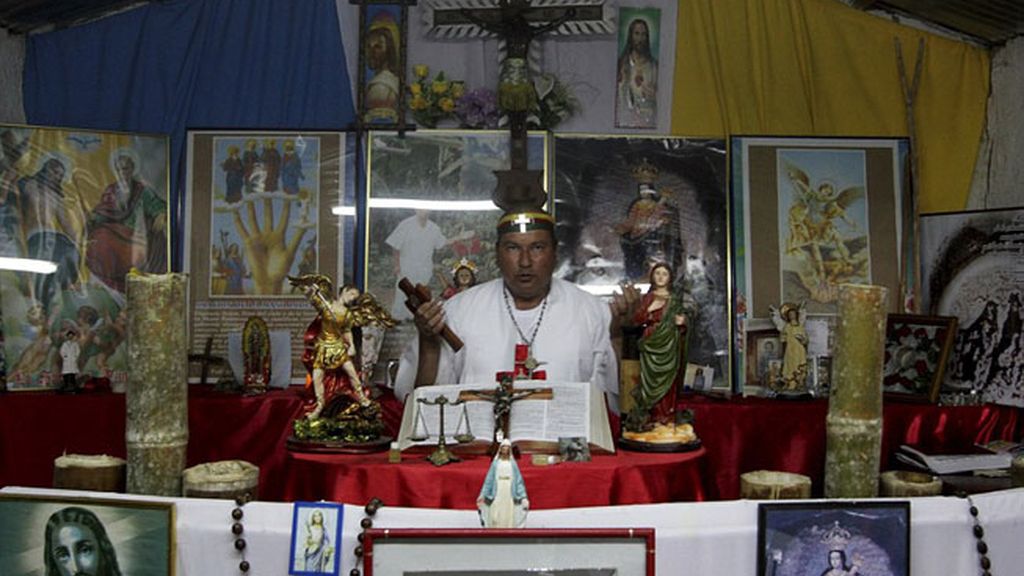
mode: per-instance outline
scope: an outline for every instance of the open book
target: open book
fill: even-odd
[[[535,397],[520,398],[512,402],[509,423],[509,439],[524,451],[557,453],[559,437],[586,437],[593,452],[615,452],[604,395],[588,382],[559,382],[535,380],[515,381],[515,391],[544,390]],[[449,449],[458,452],[460,445],[490,446],[495,426],[494,403],[483,400],[471,400],[453,405],[460,397],[475,396],[474,392],[493,391],[497,385],[462,384],[458,385],[436,385],[417,388],[407,398],[398,437],[399,448],[403,450],[418,446],[432,447],[437,444],[440,425],[440,406],[421,403],[421,399],[434,402],[442,395],[450,402],[444,407],[444,431]]]
[[[1008,453],[996,454],[931,455],[927,455],[907,445],[901,445],[896,457],[899,461],[940,475],[970,472],[977,470],[985,470],[1009,468],[1011,465],[1012,455]]]

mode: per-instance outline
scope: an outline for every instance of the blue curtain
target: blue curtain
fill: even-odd
[[[174,237],[172,267],[179,271],[182,263],[181,229],[184,201],[182,194],[186,128],[343,129],[355,120],[355,114],[334,0],[170,0],[153,3],[82,26],[28,37],[23,87],[26,117],[30,124],[171,135],[171,200]]]

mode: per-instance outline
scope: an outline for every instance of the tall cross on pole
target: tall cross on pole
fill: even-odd
[[[436,0],[428,5],[432,29],[436,35],[449,38],[496,36],[506,45],[499,74],[498,106],[507,116],[511,139],[510,154],[510,170],[495,170],[498,183],[494,195],[495,203],[500,207],[528,205],[541,205],[546,197],[542,184],[543,170],[528,170],[527,159],[527,119],[536,102],[536,92],[531,79],[529,56],[531,42],[545,33],[573,34],[611,33],[614,28],[601,0],[498,0],[496,4],[488,7],[469,0]]]

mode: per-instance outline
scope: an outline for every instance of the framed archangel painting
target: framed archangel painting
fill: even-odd
[[[762,576],[837,576],[851,574],[883,574],[891,576],[910,576],[910,503],[905,501],[867,502],[848,501],[789,504],[759,504],[757,575]]]
[[[901,292],[901,273],[904,269],[901,244],[903,221],[901,208],[909,177],[907,140],[899,139],[733,137],[730,144],[734,292],[738,349],[743,339],[742,331],[749,320],[769,318],[769,307],[785,303],[804,304],[809,318],[836,315],[838,286],[843,283],[875,284],[888,287],[890,312],[898,311]],[[745,373],[745,359],[738,353],[737,374]]]
[[[1024,311],[1021,306],[1024,295],[1024,208],[921,215],[922,303],[927,314],[953,316],[958,320],[958,330],[943,386],[943,392],[980,397],[980,401],[1024,407]]]
[[[689,350],[687,362],[713,368],[715,388],[729,385],[729,345],[726,159],[723,140],[627,136],[555,136],[553,149],[555,212],[559,245],[558,263],[555,274],[599,295],[609,295],[625,282],[649,284],[653,264],[666,263],[671,272],[671,290],[682,298],[689,317]]]
[[[354,230],[354,200],[346,192],[346,135],[339,132],[279,131],[189,131],[188,136],[185,231],[185,268],[190,276],[191,352],[230,358],[234,356],[228,348],[231,334],[240,334],[248,318],[257,315],[266,322],[271,338],[271,357],[275,365],[284,357],[291,357],[280,370],[272,366],[272,386],[275,373],[290,372],[293,379],[302,379],[306,371],[301,362],[302,336],[315,314],[302,292],[288,284],[287,277],[317,272],[326,274],[340,284],[345,272],[345,258],[352,250],[344,232]]]
[[[7,388],[13,390],[54,387],[61,381],[60,347],[66,340],[78,343],[77,377],[84,382],[123,386],[127,379],[128,363],[125,340],[125,276],[131,269],[164,274],[169,270],[168,143],[164,136],[22,126],[0,125],[0,261],[0,309]]]
[[[527,576],[537,574],[560,576],[653,576],[655,567],[655,532],[653,528],[577,529],[521,529],[368,529],[364,539],[363,571],[368,576]]]
[[[428,286],[434,296],[453,293],[465,286],[493,279],[499,275],[494,253],[497,220],[501,213],[491,200],[497,181],[492,171],[509,167],[509,137],[507,132],[486,131],[419,130],[402,136],[386,132],[371,132],[368,137],[368,171],[365,264],[365,287],[401,324],[389,331],[380,354],[381,359],[398,358],[405,342],[415,334],[411,313],[404,307],[405,296],[396,286],[404,276],[413,283]],[[529,133],[528,164],[530,169],[544,169],[546,164],[546,139],[544,133]],[[465,278],[466,283],[458,278],[460,270]]]
[[[175,572],[175,509],[172,503],[145,502],[136,500],[93,499],[7,494],[0,494],[0,564],[6,574],[130,574],[144,576],[172,576]]]

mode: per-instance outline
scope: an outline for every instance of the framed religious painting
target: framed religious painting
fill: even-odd
[[[295,502],[293,506],[289,569],[288,574],[302,576],[321,574],[339,575],[342,526],[344,508],[339,503],[322,502]]]
[[[59,348],[66,340],[78,343],[77,379],[88,389],[111,386],[122,391],[128,375],[125,306],[126,274],[133,268],[155,274],[169,271],[170,221],[168,206],[168,142],[165,136],[9,125],[0,125],[0,304],[7,388],[12,391],[55,387],[62,381]]]
[[[358,124],[367,128],[384,129],[402,129],[405,125],[406,97],[405,77],[406,61],[408,0],[363,0],[358,2],[360,23],[359,32],[360,45],[358,66],[357,111]]]
[[[661,9],[652,7],[623,6],[618,8],[617,55],[617,65],[615,103],[615,127],[620,128],[633,128],[652,129],[657,127],[657,101],[659,72],[660,24]]]
[[[190,274],[190,352],[205,358],[220,357],[241,365],[241,332],[249,317],[258,316],[266,323],[271,343],[271,386],[287,386],[290,380],[303,380],[306,372],[301,362],[303,335],[316,314],[301,291],[290,284],[286,277],[315,273],[325,274],[339,285],[347,278],[351,281],[351,267],[345,268],[346,253],[351,260],[352,244],[345,232],[354,230],[355,203],[351,191],[346,191],[346,134],[338,132],[286,131],[232,131],[192,130],[188,134],[185,231],[185,268]]]
[[[883,373],[883,391],[887,397],[929,402],[937,402],[943,377],[957,331],[958,318],[950,316],[931,316],[900,314],[889,314],[887,318],[886,338]]]
[[[555,211],[559,251],[555,274],[595,294],[609,296],[625,281],[649,285],[654,264],[666,264],[670,272],[668,289],[678,296],[688,316],[689,344],[687,362],[712,368],[715,388],[729,387],[729,344],[726,155],[722,140],[633,136],[561,135],[554,137],[553,151]]]
[[[364,532],[363,572],[368,576],[528,576],[534,574],[561,576],[653,576],[655,572],[655,532],[653,528],[571,529],[369,529]]]
[[[494,254],[497,221],[501,213],[491,200],[497,181],[492,171],[509,167],[509,137],[507,132],[480,131],[419,130],[402,136],[386,132],[371,132],[368,137],[368,176],[366,211],[365,286],[400,323],[386,335],[380,355],[382,360],[399,358],[405,343],[416,334],[411,315],[404,303],[406,297],[396,286],[403,277],[429,288],[434,296],[451,295],[464,288],[500,276]],[[546,165],[546,138],[544,132],[528,134],[528,165],[530,169],[544,169]]]
[[[922,277],[922,303],[927,314],[956,317],[958,321],[958,331],[942,388],[942,394],[965,395],[996,404],[1024,406],[1024,313],[1021,300],[1024,296],[1024,208],[921,215],[920,220]]]
[[[766,389],[775,381],[781,377],[782,354],[782,346],[778,330],[771,328],[746,331],[746,376],[744,382],[744,387],[762,387]]]
[[[5,574],[126,574],[149,576],[172,576],[175,572],[175,509],[173,503],[8,494],[0,494],[0,562]]]
[[[892,576],[910,576],[910,503],[906,501],[862,502],[855,501],[785,504],[759,504],[758,511],[757,575],[762,576],[834,576],[849,574],[884,574]]]
[[[909,177],[907,140],[903,139],[737,137],[730,140],[731,168],[732,271],[737,324],[770,317],[769,307],[786,303],[803,304],[808,321],[836,316],[838,287],[842,283],[874,284],[889,288],[889,311],[898,311],[905,260],[900,255],[903,223],[901,208]]]

